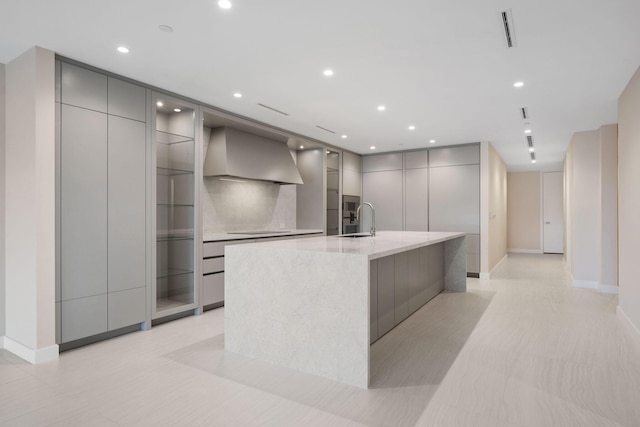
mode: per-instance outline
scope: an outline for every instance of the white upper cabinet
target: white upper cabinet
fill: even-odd
[[[363,157],[363,172],[387,171],[392,170],[402,170],[403,166],[403,153],[390,153],[388,154],[382,154]]]
[[[123,117],[143,122],[146,120],[146,97],[144,88],[109,76],[108,81],[108,112],[109,114]]]
[[[458,165],[480,164],[480,145],[468,145],[470,146],[451,147],[429,150],[429,167],[453,166]]]
[[[405,161],[405,169],[409,169],[428,168],[428,150],[421,150],[419,151],[412,151],[404,153]]]
[[[61,103],[66,104],[106,113],[108,108],[108,80],[107,76],[82,68],[66,63],[61,63]]]

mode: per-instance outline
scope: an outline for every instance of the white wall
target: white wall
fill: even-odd
[[[542,253],[541,240],[541,172],[535,171],[533,172],[511,172],[507,174],[507,202],[508,220],[507,245],[508,251]]]
[[[599,193],[600,183],[599,132],[595,130],[574,133],[569,150],[573,162],[572,175],[573,210],[569,226],[572,231],[572,245],[573,250],[570,254],[572,261],[572,272],[575,286],[597,287],[599,276],[599,253],[600,241],[599,237],[600,197]]]
[[[488,143],[489,155],[489,243],[489,257],[487,270],[491,271],[507,254],[507,182],[507,170],[506,165],[502,159],[492,146]]]
[[[617,249],[618,243],[617,235],[618,231],[618,200],[617,196],[618,178],[618,138],[617,123],[601,127],[599,132],[600,144],[600,171],[601,176],[600,189],[600,237],[601,241],[599,258],[600,262],[600,268],[599,287],[612,287],[609,291],[617,291],[618,279],[618,253]]]
[[[481,255],[481,265],[480,278],[485,279],[490,278],[490,273],[504,257],[507,253],[507,170],[504,162],[489,142],[481,142],[480,176],[480,192],[481,196],[480,205]]]
[[[638,245],[640,241],[640,170],[638,163],[640,156],[640,93],[640,67],[626,87],[619,98],[618,103],[618,185],[619,210],[618,216],[619,226],[619,310],[625,318],[629,320],[640,334],[640,261],[638,255]]]
[[[4,231],[5,227],[5,188],[5,97],[5,65],[0,63],[0,347],[1,349],[5,333],[5,311],[6,307],[5,302],[5,245],[5,235]]]
[[[6,348],[33,363],[57,357],[58,348],[55,342],[55,125],[55,92],[54,53],[36,46],[6,65],[6,112],[5,241],[6,335],[4,344]]]

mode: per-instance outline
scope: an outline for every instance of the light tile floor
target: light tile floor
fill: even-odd
[[[334,426],[640,426],[640,337],[635,336],[615,315],[617,297],[590,290],[572,288],[561,257],[552,255],[510,255],[491,281],[468,280],[468,293],[442,293],[372,346],[373,389],[363,390],[223,352],[223,308],[158,326],[147,332],[138,332],[61,354],[58,361],[33,366],[0,349],[0,425],[7,426]]]

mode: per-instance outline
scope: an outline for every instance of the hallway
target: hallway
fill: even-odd
[[[489,282],[469,278],[467,294],[442,293],[371,347],[372,389],[363,390],[227,353],[223,349],[223,308],[61,354],[59,360],[34,367],[5,351],[0,349],[0,426],[143,426],[237,426],[254,425],[293,426],[537,426],[640,426],[640,341],[616,315],[617,296],[572,287],[561,255],[510,254]]]

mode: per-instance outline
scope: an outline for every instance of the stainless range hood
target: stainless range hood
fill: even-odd
[[[227,127],[213,129],[211,135],[204,163],[204,176],[230,177],[274,182],[280,184],[304,184],[287,145],[280,142]]]

